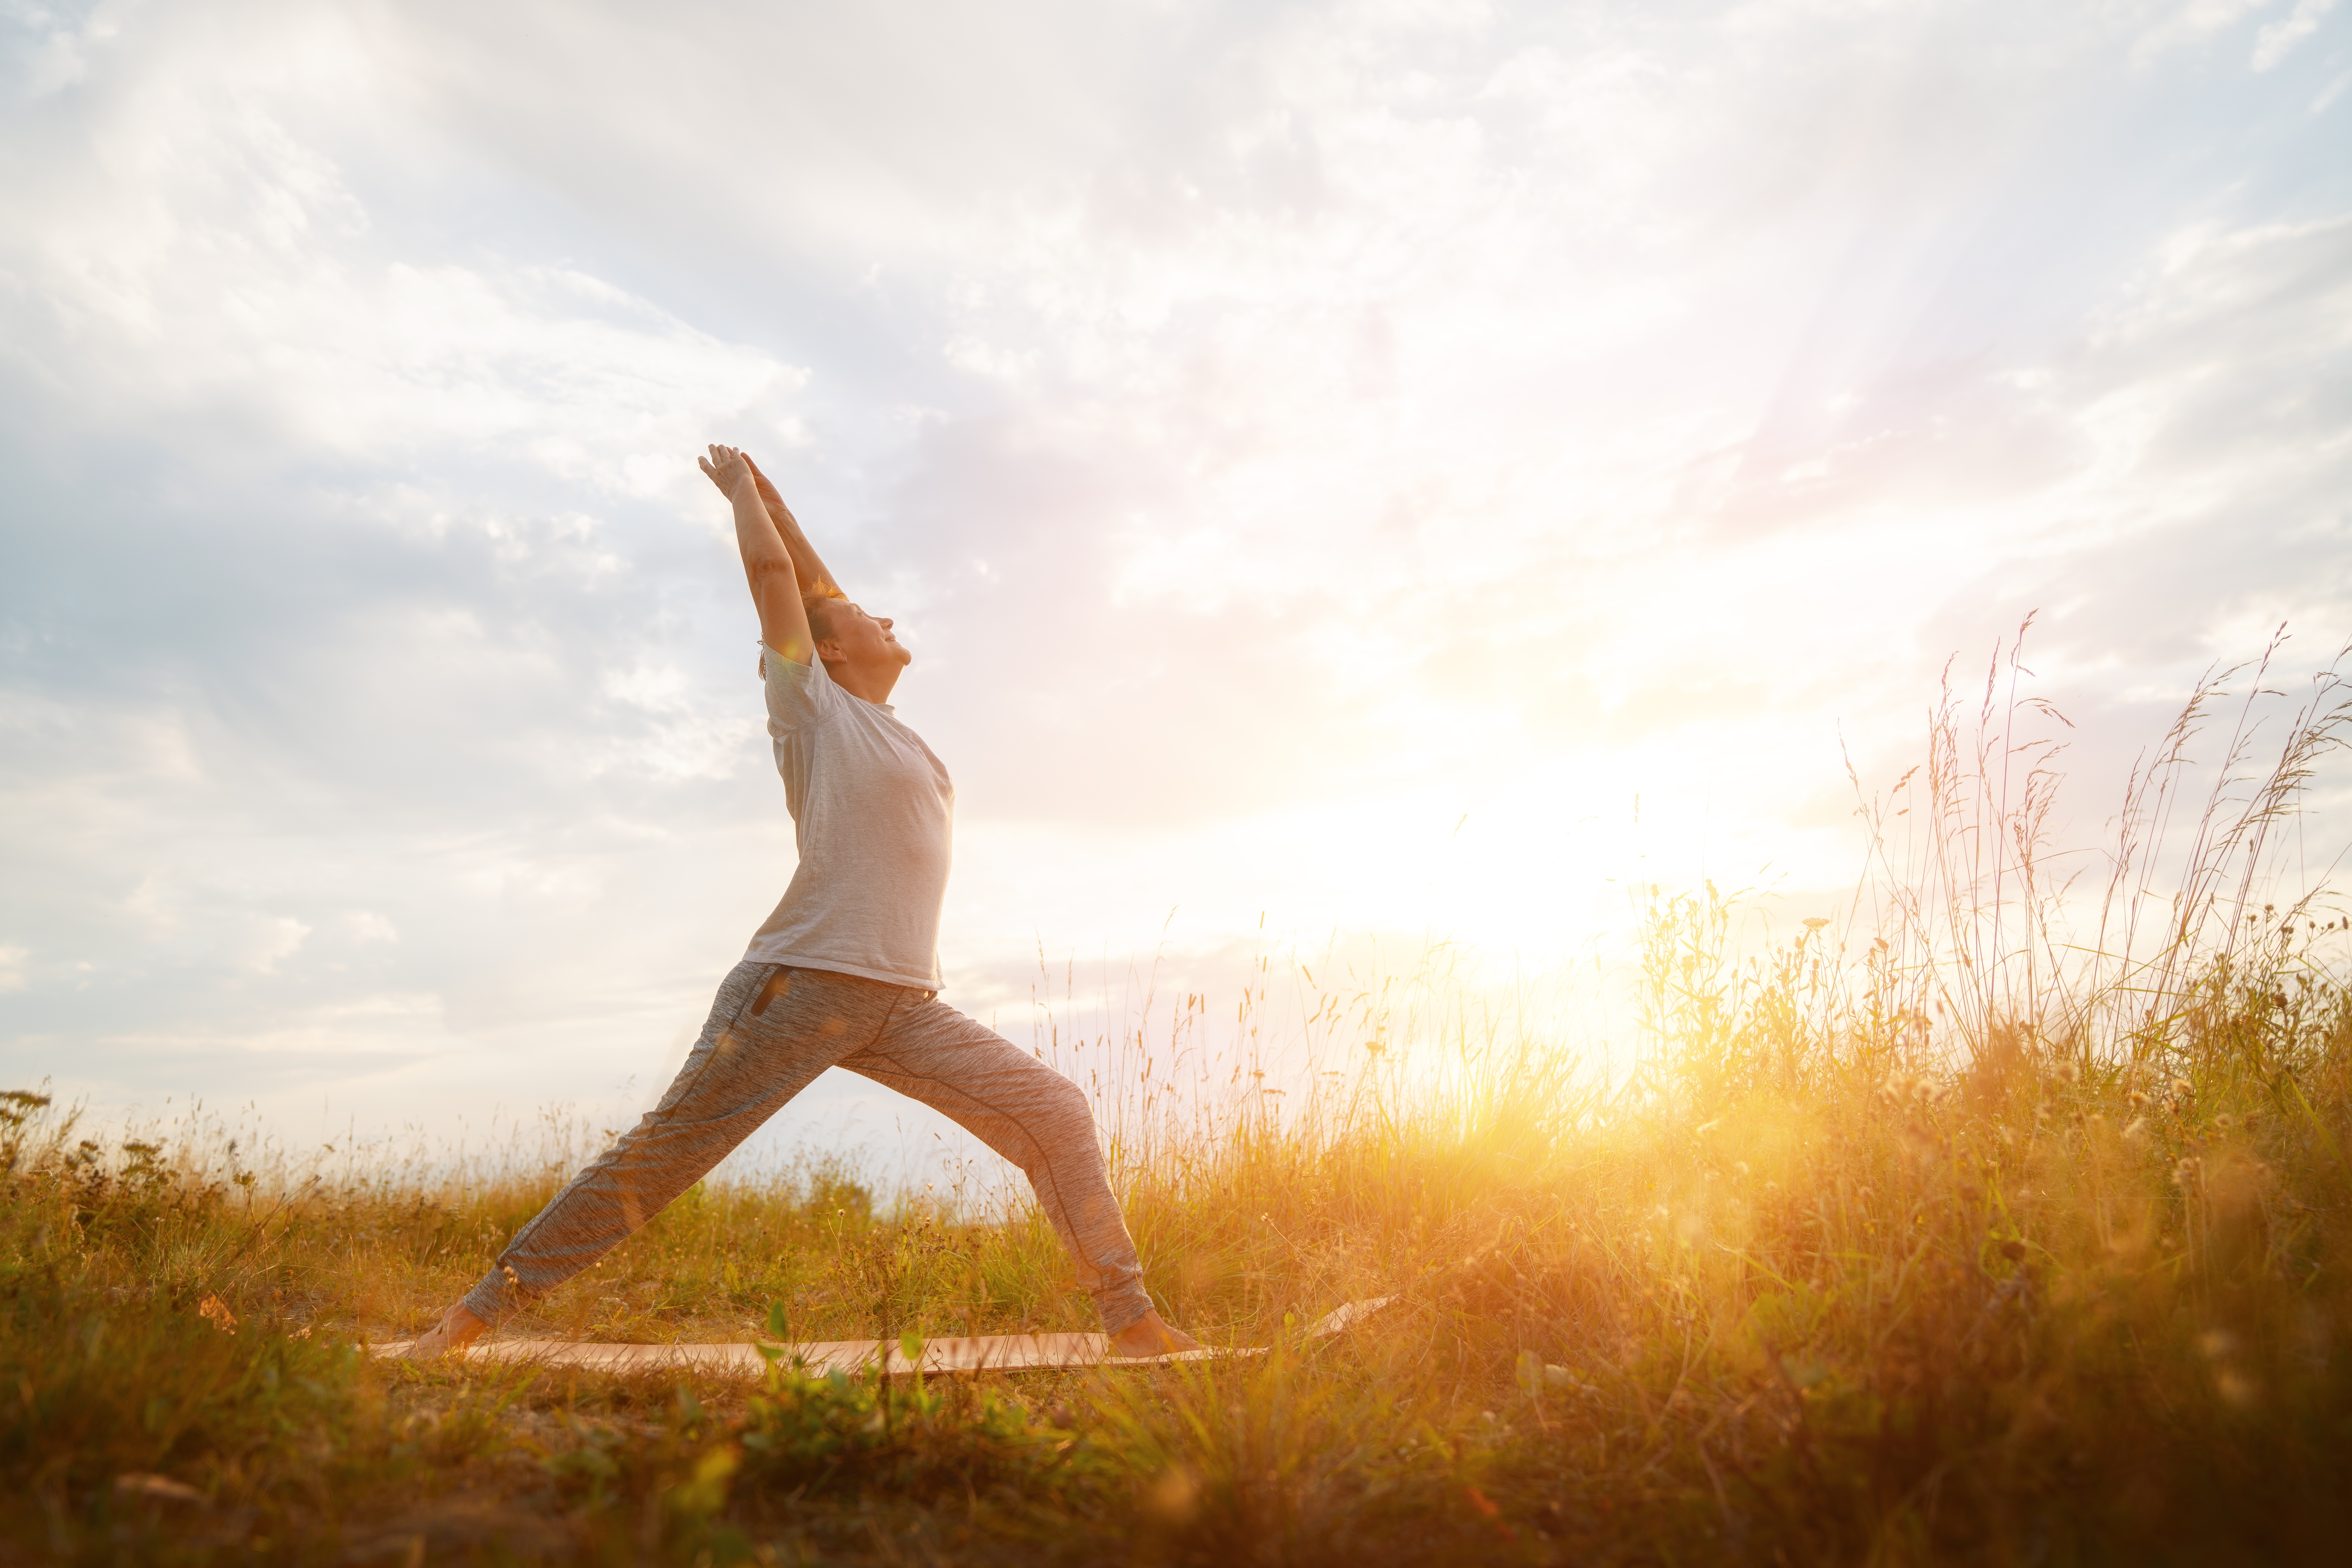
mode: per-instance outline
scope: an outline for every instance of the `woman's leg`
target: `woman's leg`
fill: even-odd
[[[988,1028],[933,998],[908,992],[877,1039],[835,1063],[938,1109],[1027,1173],[1047,1218],[1076,1260],[1079,1280],[1092,1294],[1106,1331],[1117,1336],[1152,1311],[1136,1249],[1116,1206],[1087,1102],[1073,1083]]]
[[[617,1245],[703,1175],[838,1058],[879,1037],[897,1000],[918,993],[836,974],[745,962],[723,981],[701,1037],[659,1105],[575,1177],[511,1239],[490,1271],[464,1297],[463,1307],[488,1325],[548,1293]]]

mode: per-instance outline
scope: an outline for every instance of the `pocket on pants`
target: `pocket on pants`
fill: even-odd
[[[758,965],[769,973],[749,984],[732,1010],[726,1014],[727,1022],[713,1029],[708,1022],[701,1037],[680,1067],[670,1086],[649,1115],[659,1116],[667,1113],[685,1099],[717,1058],[720,1047],[730,1043],[748,1015],[762,1012],[777,976],[784,972],[777,965]],[[714,1002],[714,1021],[719,1013],[728,984],[736,978],[731,973]],[[776,995],[790,988],[788,984],[775,989]]]

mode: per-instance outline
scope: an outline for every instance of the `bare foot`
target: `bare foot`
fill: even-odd
[[[407,1359],[426,1360],[461,1352],[485,1331],[488,1325],[460,1303],[447,1309],[434,1327],[415,1340],[406,1353]]]
[[[1198,1342],[1187,1333],[1169,1324],[1154,1310],[1148,1310],[1143,1317],[1110,1339],[1110,1349],[1112,1355],[1122,1358],[1142,1358],[1200,1348]]]

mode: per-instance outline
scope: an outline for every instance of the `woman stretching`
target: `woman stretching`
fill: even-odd
[[[1144,1356],[1194,1348],[1196,1341],[1161,1321],[1143,1289],[1138,1254],[1115,1205],[1086,1099],[1073,1084],[998,1035],[940,1001],[936,938],[950,862],[953,789],[945,767],[887,702],[911,657],[883,619],[847,601],[772,487],[740,451],[715,444],[699,465],[732,502],[739,544],[760,623],[770,738],[796,831],[799,863],[782,899],[724,981],[697,1044],[661,1101],[516,1233],[487,1274],[412,1347],[413,1356],[448,1354],[592,1264],[692,1184],[829,1066],[851,1069],[938,1109],[1024,1171],[1051,1225],[1072,1254],[1118,1356]]]

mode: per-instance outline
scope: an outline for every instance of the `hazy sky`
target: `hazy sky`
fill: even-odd
[[[2307,670],[2352,630],[2352,9],[2327,0],[1562,5],[1054,3],[803,5],[4,4],[0,42],[0,1076],[120,1107],[191,1094],[278,1118],[428,1124],[557,1100],[626,1101],[663,1072],[791,872],[791,828],[761,733],[752,616],[699,444],[740,442],[769,468],[849,587],[917,651],[898,702],[959,782],[958,862],[942,939],[950,997],[1025,1041],[1038,955],[1111,969],[1158,949],[1174,984],[1224,984],[1251,943],[1456,936],[1489,965],[1546,966],[1622,921],[1629,877],[1770,885],[1801,911],[1850,881],[1860,858],[1840,746],[1876,782],[1906,764],[1948,654],[1971,668],[2032,609],[2038,687],[2074,720],[2085,831],[2196,673],[2291,621]],[[796,1126],[864,1103],[835,1088]]]

